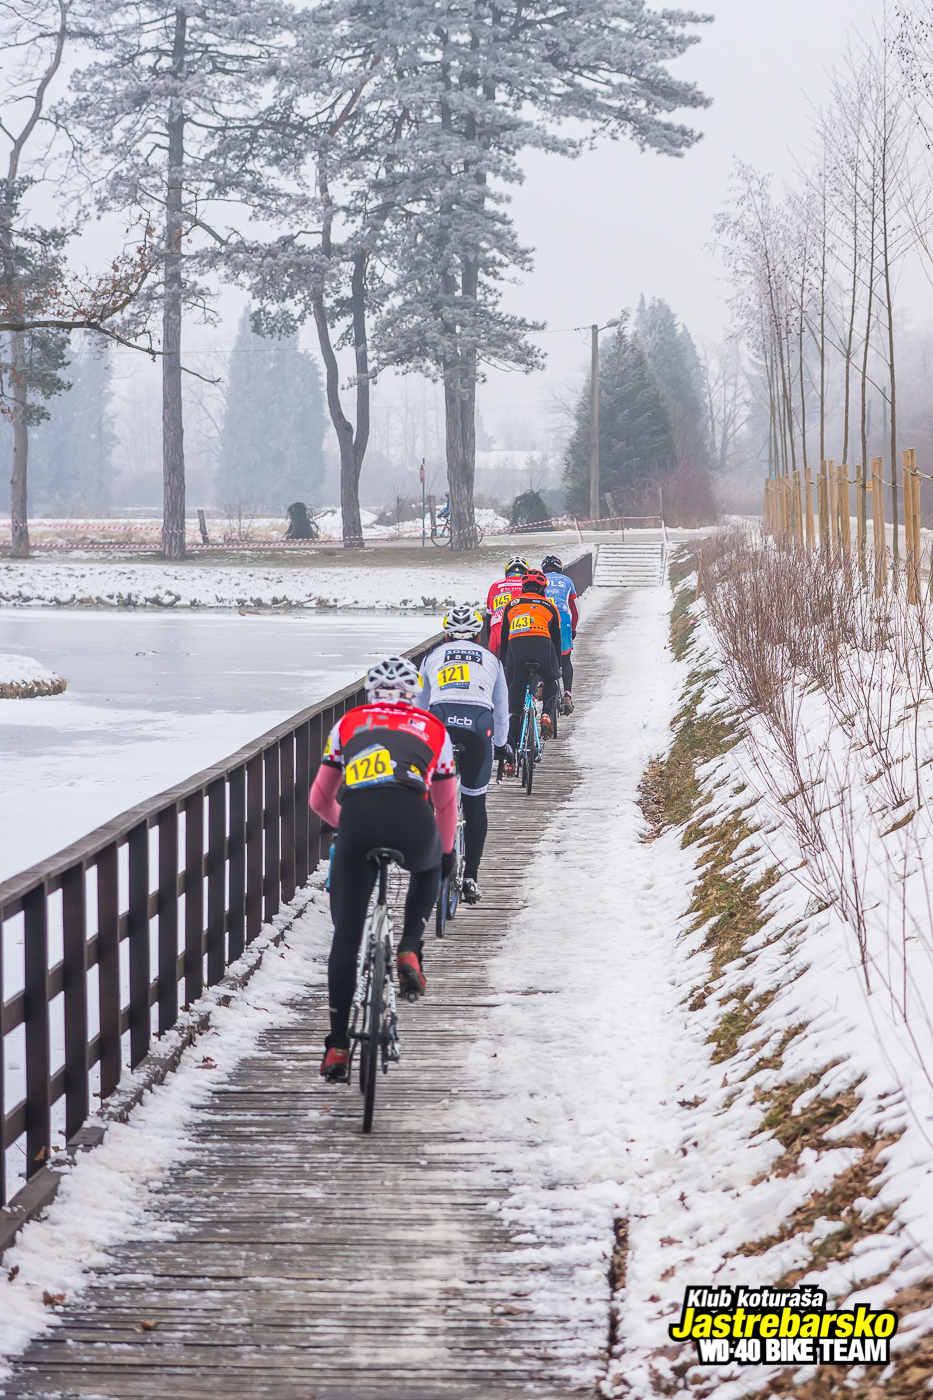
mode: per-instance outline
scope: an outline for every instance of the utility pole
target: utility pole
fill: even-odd
[[[594,323],[591,327],[591,374],[590,451],[590,520],[596,522],[600,516],[599,499],[599,358],[598,341],[599,327]]]
[[[425,491],[425,462],[423,458],[419,473],[422,490],[422,548],[425,548],[425,536],[426,532],[425,525],[425,512],[426,508]]]

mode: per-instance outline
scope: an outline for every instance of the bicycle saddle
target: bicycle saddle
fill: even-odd
[[[372,860],[378,865],[387,864],[393,861],[400,865],[404,864],[404,855],[398,849],[378,847],[367,852],[367,859]]]
[[[529,675],[540,673],[540,667],[539,663],[526,661],[524,664],[524,668]]]

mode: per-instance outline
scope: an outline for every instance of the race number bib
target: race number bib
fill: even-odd
[[[493,600],[492,609],[493,612],[504,608],[513,601],[513,595],[510,591],[495,596]]]
[[[468,686],[470,682],[470,670],[468,662],[443,667],[438,673],[438,683],[440,688]]]
[[[510,634],[525,631],[531,629],[533,622],[532,615],[527,614],[520,614],[510,620]]]
[[[394,776],[394,766],[388,750],[380,745],[375,745],[363,751],[345,767],[345,780],[348,788],[359,788],[380,783],[391,782]]]

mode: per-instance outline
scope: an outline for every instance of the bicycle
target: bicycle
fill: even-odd
[[[445,520],[439,528],[432,528],[431,537],[433,544],[439,547],[453,547],[453,541],[451,536],[449,520]],[[464,546],[469,547],[476,547],[480,545],[484,537],[484,530],[475,523],[464,532]]]
[[[447,921],[455,916],[459,904],[462,885],[465,853],[464,848],[464,821],[461,797],[459,773],[459,760],[464,750],[464,746],[460,744],[453,745],[455,761],[458,770],[457,783],[457,826],[454,846],[455,864],[452,876],[442,877],[436,907],[435,933],[438,938],[442,938],[445,932]]]
[[[362,1133],[367,1134],[372,1130],[378,1069],[387,1074],[389,1062],[399,1063],[400,1057],[396,994],[394,978],[394,950],[387,906],[387,879],[389,865],[394,862],[401,865],[405,857],[396,849],[379,847],[367,852],[367,858],[376,864],[379,872],[376,902],[365,924],[359,952],[355,993],[351,1006],[350,1035],[350,1076],[354,1052],[359,1047],[359,1087],[363,1097]]]
[[[540,761],[542,748],[535,694],[536,686],[535,677],[539,675],[539,668],[534,662],[526,662],[525,667],[528,679],[526,686],[520,735],[516,753],[516,770],[526,794],[530,796],[532,792],[535,765]]]

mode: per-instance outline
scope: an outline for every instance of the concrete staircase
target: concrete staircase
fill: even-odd
[[[664,546],[660,539],[640,539],[636,537],[627,539],[621,542],[599,543],[593,582],[594,587],[610,587],[635,588],[656,586],[661,582]]]

